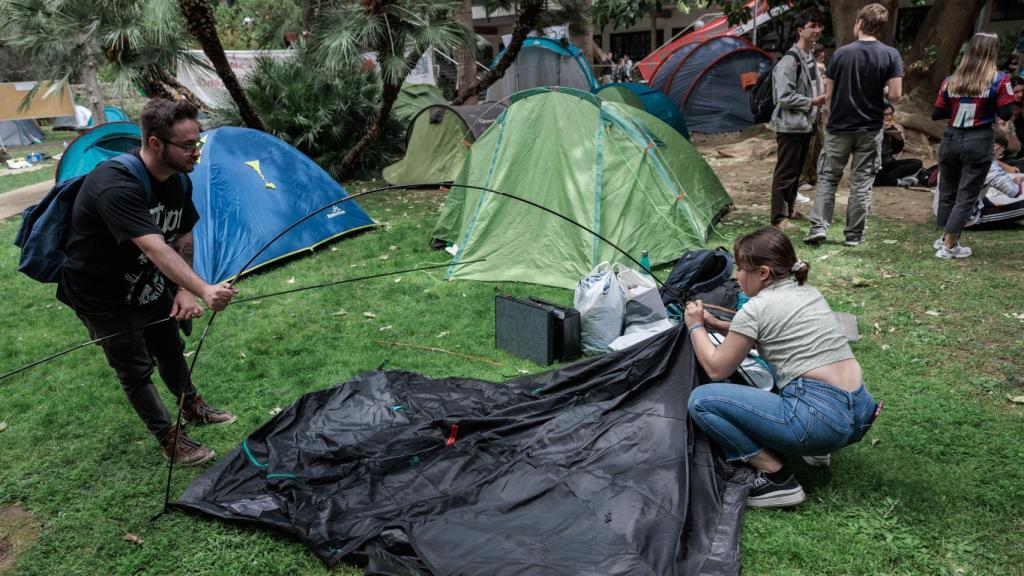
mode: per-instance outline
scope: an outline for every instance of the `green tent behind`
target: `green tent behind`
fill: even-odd
[[[731,204],[731,199],[704,159],[677,131],[644,111],[573,89],[536,88],[513,95],[507,111],[472,145],[434,229],[434,237],[459,245],[454,262],[483,258],[487,261],[449,269],[447,278],[498,281],[520,281],[572,289],[600,261],[622,262],[634,267],[621,253],[579,227],[518,200],[462,187],[458,184],[478,185],[523,197],[593,229],[639,260],[642,250],[647,250],[653,265],[676,260],[684,250],[705,247],[710,227]]]
[[[603,100],[625,104],[641,110],[646,110],[638,95],[621,85],[611,85],[610,87],[600,90],[598,96]]]
[[[505,110],[506,105],[499,103],[483,103],[476,105],[452,107],[441,104],[429,105],[414,116],[407,129],[405,155],[402,159],[383,170],[383,178],[387,183],[395,185],[411,185],[423,183],[446,182],[452,181],[461,167],[470,146],[495,120]]]
[[[399,121],[404,123],[408,122],[423,109],[434,104],[447,104],[439,88],[431,84],[403,84],[392,108],[392,115]]]

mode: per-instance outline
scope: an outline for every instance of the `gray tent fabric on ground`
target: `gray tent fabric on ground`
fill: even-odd
[[[675,328],[628,349],[500,383],[454,377],[436,380],[408,371],[367,372],[332,388],[306,394],[247,437],[242,444],[194,481],[174,506],[219,518],[286,532],[299,538],[330,567],[354,557],[368,560],[367,574],[429,574],[559,576],[568,574],[725,576],[740,574],[739,541],[751,468],[730,466],[689,419],[686,407],[691,390],[698,385],[698,372],[686,329]]]

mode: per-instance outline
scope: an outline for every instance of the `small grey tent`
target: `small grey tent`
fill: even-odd
[[[44,136],[39,127],[34,120],[9,120],[5,121],[0,121],[0,147],[6,148],[8,147],[23,146],[42,143]]]

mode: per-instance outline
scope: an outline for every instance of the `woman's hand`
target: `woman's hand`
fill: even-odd
[[[704,319],[704,311],[703,302],[699,300],[687,302],[684,314],[685,325],[689,328],[696,324],[702,324]]]

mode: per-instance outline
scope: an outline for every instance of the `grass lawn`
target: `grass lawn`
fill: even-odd
[[[14,171],[7,173],[0,174],[0,194],[43,181],[52,181],[58,160],[48,159],[41,162],[42,168],[34,170]],[[21,159],[31,153],[44,153],[52,156],[63,152],[65,142],[70,143],[76,136],[76,132],[60,131],[53,131],[50,126],[42,127],[44,138],[43,143],[38,145],[12,147],[7,150],[12,158]],[[0,164],[0,168],[6,169],[6,165]]]
[[[1024,321],[1012,316],[1024,314],[1024,232],[1018,229],[966,234],[976,256],[964,261],[941,261],[932,256],[933,227],[872,219],[868,244],[849,250],[834,241],[814,249],[797,244],[799,255],[812,264],[810,278],[836,309],[856,314],[863,339],[853,345],[873,394],[886,403],[881,418],[864,441],[841,452],[826,472],[793,463],[810,499],[795,511],[750,511],[746,516],[742,548],[745,573],[764,575],[880,574],[1024,574],[1024,407],[1007,399],[1024,395]],[[174,512],[151,524],[150,516],[161,508],[166,469],[154,442],[130,408],[98,348],[89,347],[0,382],[0,420],[8,425],[0,434],[0,512],[15,503],[32,513],[35,539],[15,549],[19,574],[327,574],[320,561],[290,537]],[[238,304],[219,315],[196,366],[196,383],[213,404],[235,411],[239,421],[225,428],[194,430],[194,435],[224,455],[279,408],[289,404],[301,394],[328,386],[384,363],[438,377],[453,375],[500,380],[542,367],[493,349],[493,298],[500,291],[571,303],[571,291],[515,283],[447,282],[439,269]],[[447,255],[427,249],[428,235],[442,202],[438,193],[419,191],[367,197],[361,204],[385,226],[241,281],[242,296],[253,296],[309,284],[446,261]],[[0,224],[0,373],[87,339],[73,313],[54,299],[52,286],[37,284],[16,272],[15,217]],[[739,211],[718,227],[715,245],[755,228],[765,214]],[[501,367],[435,352],[389,346],[388,341],[436,347],[499,362]],[[176,468],[171,496],[179,495],[202,470]],[[14,531],[0,522],[0,542]],[[125,541],[125,534],[138,535],[142,543]],[[362,574],[349,566],[333,573]],[[188,342],[193,350],[201,329]]]

